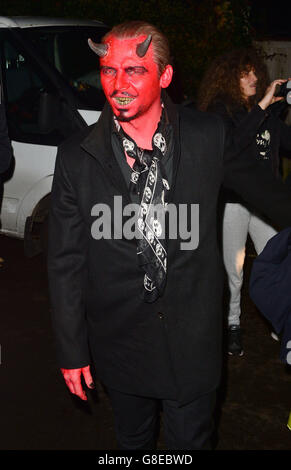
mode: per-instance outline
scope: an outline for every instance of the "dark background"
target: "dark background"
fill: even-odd
[[[251,1],[251,22],[258,37],[266,37],[270,36],[280,38],[278,37],[284,38],[285,37],[290,39],[291,35],[291,7],[290,2],[280,2]]]
[[[282,2],[269,2],[246,0],[106,0],[1,0],[0,14],[4,16],[15,15],[25,15],[97,19],[103,21],[109,26],[128,20],[141,19],[151,22],[160,28],[169,39],[173,58],[177,87],[181,87],[179,99],[195,99],[197,89],[205,69],[215,56],[233,47],[250,45],[253,39],[274,36],[290,36],[290,18],[291,6]]]

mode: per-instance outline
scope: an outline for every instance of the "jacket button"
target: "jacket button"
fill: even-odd
[[[158,315],[161,320],[162,318],[163,320],[164,316],[162,312],[158,312]]]

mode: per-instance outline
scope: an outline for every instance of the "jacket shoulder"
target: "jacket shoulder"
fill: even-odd
[[[95,125],[96,124],[92,124],[92,125],[86,127],[75,133],[64,140],[58,147],[59,154],[60,153],[66,155],[71,155],[81,150],[81,144],[83,141],[90,133],[93,129]]]
[[[56,160],[56,166],[60,165],[66,168],[69,173],[78,173],[81,165],[84,160],[86,152],[82,149],[81,144],[93,130],[96,124],[96,123],[82,129],[69,137],[62,142],[58,147],[57,155]]]
[[[218,115],[203,111],[182,106],[180,109],[180,119],[182,135],[188,139],[190,135],[192,140],[195,140],[199,144],[200,148],[208,149],[210,151],[214,148],[222,154],[223,152],[226,136],[226,126],[222,117]]]
[[[193,131],[193,126],[194,124],[196,129],[207,130],[207,132],[212,129],[217,131],[219,129],[223,128],[223,120],[220,116],[210,112],[206,111],[201,111],[195,108],[191,108],[186,106],[180,106],[179,111],[181,118],[182,122],[187,126],[187,125],[191,126]]]

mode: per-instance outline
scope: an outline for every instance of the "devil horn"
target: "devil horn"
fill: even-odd
[[[89,37],[88,42],[89,46],[93,51],[95,53],[100,57],[104,57],[107,54],[108,50],[108,45],[106,44],[100,44],[94,43]]]
[[[144,57],[147,51],[152,39],[152,36],[150,35],[148,35],[146,39],[141,43],[137,45],[136,50],[137,55],[140,57]]]

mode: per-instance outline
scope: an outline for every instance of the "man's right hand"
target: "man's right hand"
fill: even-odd
[[[67,386],[69,388],[70,392],[76,395],[83,400],[86,401],[87,397],[85,392],[82,386],[81,380],[82,374],[86,384],[90,389],[94,388],[94,383],[91,374],[89,365],[82,368],[72,369],[68,369],[60,368]]]

